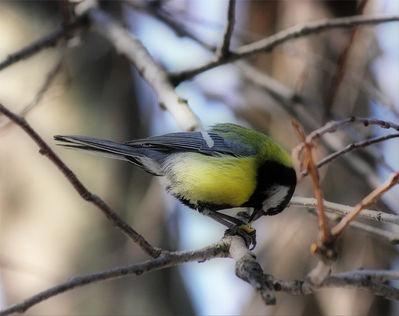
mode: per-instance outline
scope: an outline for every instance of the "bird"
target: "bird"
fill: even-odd
[[[127,161],[160,178],[167,191],[187,206],[204,214],[224,225],[229,229],[246,227],[245,231],[249,233],[253,231],[251,227],[252,222],[264,215],[276,215],[285,209],[294,193],[297,181],[296,173],[289,154],[276,142],[264,134],[249,128],[230,123],[220,123],[210,127],[208,131],[199,131],[177,132],[119,143],[85,136],[63,135],[53,136],[59,145],[91,152],[110,157]],[[233,216],[220,211],[245,207],[253,212],[244,216]]]

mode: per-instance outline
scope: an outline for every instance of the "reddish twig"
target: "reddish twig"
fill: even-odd
[[[351,212],[344,216],[339,223],[332,228],[331,232],[334,238],[338,238],[349,224],[361,211],[369,206],[375,202],[383,193],[387,191],[395,185],[399,183],[399,171],[391,175],[391,177],[379,187],[374,190],[370,193],[364,198],[353,208]]]
[[[292,121],[292,124],[296,132],[299,139],[302,143],[305,149],[304,157],[303,159],[305,167],[308,171],[312,179],[314,194],[317,200],[318,217],[319,229],[319,246],[325,245],[330,242],[330,235],[327,223],[323,202],[323,195],[322,191],[320,187],[320,181],[319,176],[313,157],[313,150],[314,146],[312,142],[308,140],[298,122]]]
[[[153,257],[157,257],[161,253],[160,249],[155,248],[151,245],[138,233],[118,216],[116,212],[111,209],[101,198],[87,190],[85,186],[80,181],[76,176],[55,153],[27,122],[24,118],[13,113],[1,104],[0,105],[0,112],[6,116],[26,132],[40,148],[40,153],[45,156],[56,165],[83,199],[93,204],[102,211],[102,212],[107,218],[109,220],[124,233],[136,243],[148,254]]]

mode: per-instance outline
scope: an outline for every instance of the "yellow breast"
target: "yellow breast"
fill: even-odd
[[[180,196],[194,204],[198,201],[216,204],[227,204],[233,207],[239,206],[246,202],[253,193],[256,187],[256,163],[254,157],[238,158],[229,156],[215,157],[207,156],[197,153],[180,153],[169,158],[164,167],[168,187],[169,187],[172,194]]]

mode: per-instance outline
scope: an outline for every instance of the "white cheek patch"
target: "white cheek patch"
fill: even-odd
[[[283,202],[287,195],[289,191],[289,187],[280,185],[273,185],[268,189],[266,193],[269,197],[263,201],[263,210],[267,211],[268,210],[272,208],[274,208],[278,206]]]

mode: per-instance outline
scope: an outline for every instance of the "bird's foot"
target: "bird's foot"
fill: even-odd
[[[246,225],[237,225],[230,228],[225,231],[225,236],[232,236],[237,235],[243,238],[246,245],[250,250],[254,249],[256,245],[256,231],[255,229],[251,227],[251,223],[250,223]]]

